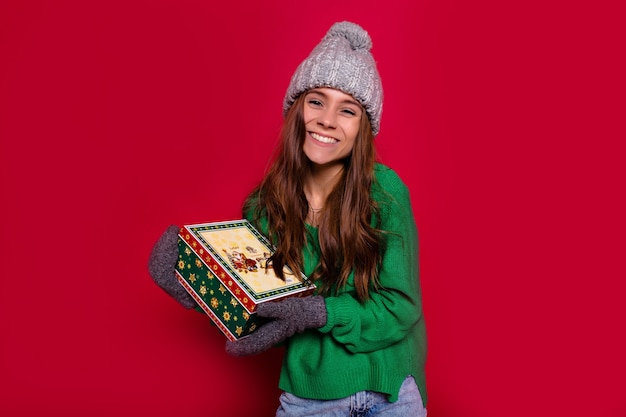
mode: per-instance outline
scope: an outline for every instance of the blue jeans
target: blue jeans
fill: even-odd
[[[345,398],[336,400],[315,400],[301,398],[289,393],[283,392],[280,397],[280,404],[275,417],[294,417],[313,416],[336,417],[372,417],[376,416],[395,417],[426,417],[427,412],[423,405],[421,395],[413,377],[409,376],[405,380],[400,389],[398,401],[391,403],[387,400],[387,395],[370,391],[362,391]]]

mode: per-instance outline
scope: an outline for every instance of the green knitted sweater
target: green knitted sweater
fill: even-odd
[[[294,335],[287,342],[279,384],[280,389],[304,398],[319,399],[340,399],[364,390],[386,393],[391,402],[397,401],[400,385],[409,374],[415,378],[425,405],[427,397],[425,382],[426,332],[422,310],[418,263],[418,239],[408,189],[395,172],[384,165],[377,164],[375,168],[375,183],[370,194],[380,207],[380,228],[386,232],[385,251],[380,272],[380,290],[370,293],[370,299],[363,304],[357,300],[352,275],[346,286],[325,299],[328,316],[327,324],[321,328]],[[320,251],[316,227],[308,226],[308,244],[304,251],[304,273],[309,276],[318,264]],[[260,228],[267,225],[263,220]]]

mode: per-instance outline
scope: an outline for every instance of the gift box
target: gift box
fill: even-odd
[[[288,297],[310,295],[316,288],[302,273],[298,276],[285,266],[283,279],[277,277],[268,260],[275,248],[248,220],[230,221],[187,225],[180,228],[178,241],[179,255],[176,271],[178,280],[227,338],[234,341],[252,333],[261,323],[260,318],[255,314],[256,308],[260,303],[282,299]]]

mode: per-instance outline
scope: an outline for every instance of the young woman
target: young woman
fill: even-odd
[[[426,393],[424,367],[426,352],[426,336],[418,271],[418,240],[408,189],[394,171],[375,161],[374,137],[379,132],[383,93],[379,75],[371,52],[371,38],[360,26],[348,21],[335,24],[293,74],[284,102],[284,120],[280,146],[268,172],[244,204],[244,216],[250,220],[276,244],[277,249],[271,259],[274,270],[280,274],[285,264],[295,271],[301,271],[316,283],[317,291],[313,296],[260,304],[256,314],[272,319],[248,337],[226,344],[226,352],[236,356],[257,354],[277,344],[285,344],[285,353],[279,385],[283,391],[277,416],[349,416],[354,415],[425,416]],[[177,227],[171,227],[156,244],[151,256],[150,272],[157,283],[188,308],[195,303],[175,281],[174,272]]]

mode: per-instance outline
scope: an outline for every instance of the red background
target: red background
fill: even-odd
[[[0,416],[129,416],[274,415],[281,350],[241,360],[223,354],[224,337],[200,314],[181,309],[152,283],[145,268],[150,248],[167,225],[238,218],[241,201],[263,173],[280,125],[282,98],[293,70],[336,20],[353,20],[370,32],[387,96],[378,143],[381,160],[396,169],[410,187],[420,235],[423,295],[429,334],[428,382],[430,415],[444,417],[591,416],[626,416],[624,393],[625,355],[624,180],[624,14],[608,2],[394,1],[321,1],[313,3],[235,1],[216,6],[203,1],[5,1],[0,2],[0,148],[1,213],[0,368]]]

